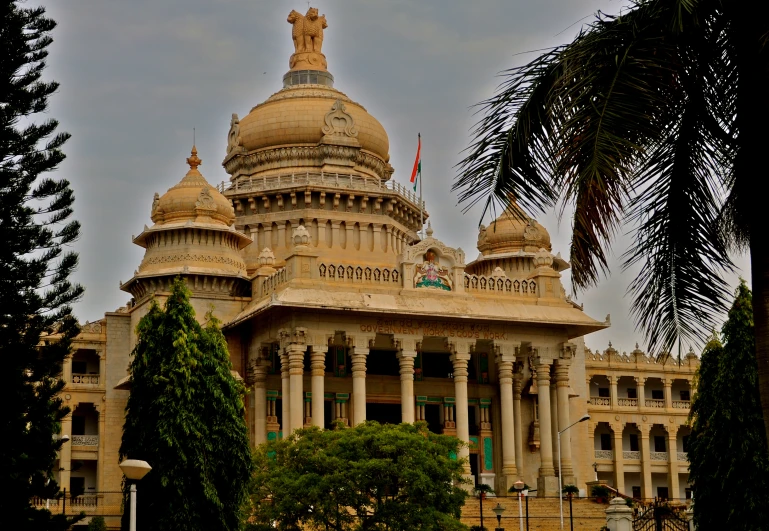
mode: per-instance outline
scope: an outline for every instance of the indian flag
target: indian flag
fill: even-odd
[[[418,179],[421,179],[421,132],[418,136],[418,147],[415,161],[410,180],[410,184],[412,182],[414,191],[416,192]]]

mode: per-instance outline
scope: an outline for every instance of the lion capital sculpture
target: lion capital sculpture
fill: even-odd
[[[295,53],[302,53],[307,52],[320,54],[323,40],[323,30],[328,27],[325,15],[318,15],[318,8],[310,8],[305,16],[293,9],[288,15],[287,22],[292,24],[292,37],[295,48]]]

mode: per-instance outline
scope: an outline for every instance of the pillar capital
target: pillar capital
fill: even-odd
[[[463,359],[470,360],[470,346],[469,342],[463,341],[458,341],[449,343],[449,349],[452,353],[452,359]]]
[[[559,359],[564,360],[570,360],[576,356],[577,344],[569,342],[565,342],[561,344],[559,352]]]
[[[498,373],[500,384],[512,384],[513,374],[513,361],[508,360],[503,357],[498,357],[497,359]]]
[[[650,433],[652,426],[648,424],[637,424],[637,427],[640,433],[641,438],[648,439],[650,435]]]
[[[669,378],[662,378],[662,382],[664,387],[671,387],[673,382],[673,379],[668,377]]]
[[[647,379],[646,377],[638,376],[636,377],[634,377],[635,382],[640,386],[644,386]]]
[[[521,342],[495,342],[495,352],[498,360],[502,359],[506,361],[514,362],[520,350]]]
[[[535,358],[533,367],[536,372],[536,378],[538,386],[550,386],[550,368],[551,370],[550,360],[546,360],[541,358]]]
[[[295,328],[283,328],[279,329],[278,334],[281,348],[285,349],[290,345],[306,345],[309,338],[308,329],[301,327],[297,327]]]
[[[555,382],[558,387],[569,387],[569,374],[571,359],[557,359],[555,365]]]

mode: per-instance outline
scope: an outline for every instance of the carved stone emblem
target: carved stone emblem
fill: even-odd
[[[292,36],[296,53],[308,52],[321,53],[323,38],[323,30],[328,27],[325,15],[319,15],[317,8],[311,7],[305,16],[294,10],[288,15],[287,22],[292,24]]]
[[[331,110],[325,115],[324,120],[326,125],[321,129],[325,136],[345,136],[355,138],[358,136],[358,131],[355,126],[353,117],[347,112],[344,103],[338,98],[332,106]]]
[[[154,215],[157,210],[159,202],[159,194],[156,192],[154,195],[151,210],[151,216]]]
[[[444,268],[435,262],[436,255],[434,251],[428,250],[424,256],[425,261],[421,265],[417,267],[415,278],[415,288],[430,288],[451,291],[452,285],[448,269]]]
[[[210,192],[210,188],[203,188],[200,193],[196,202],[196,207],[201,209],[210,210],[215,210],[216,206],[213,198]]]

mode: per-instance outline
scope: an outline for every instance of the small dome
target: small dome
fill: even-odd
[[[548,251],[552,250],[549,234],[545,228],[530,217],[513,200],[503,213],[487,227],[481,227],[478,239],[478,249],[484,256],[515,252],[519,251],[534,252],[544,249]]]
[[[157,193],[153,202],[151,218],[154,223],[161,224],[188,220],[230,226],[234,223],[235,217],[234,210],[229,200],[207,182],[197,168],[203,162],[198,158],[196,149],[194,145],[190,157],[186,159],[190,169],[181,181],[162,196],[158,198]]]
[[[362,149],[374,154],[385,162],[389,162],[389,140],[385,130],[378,120],[368,113],[364,107],[353,101],[339,90],[319,84],[291,85],[274,94],[264,102],[254,107],[248,115],[241,119],[239,124],[242,149],[247,152],[272,147],[292,145],[318,145],[324,138],[329,127],[333,128],[339,119],[334,113],[337,100],[341,101],[343,107],[337,112],[351,116],[353,122],[348,130],[349,136],[357,141]]]

